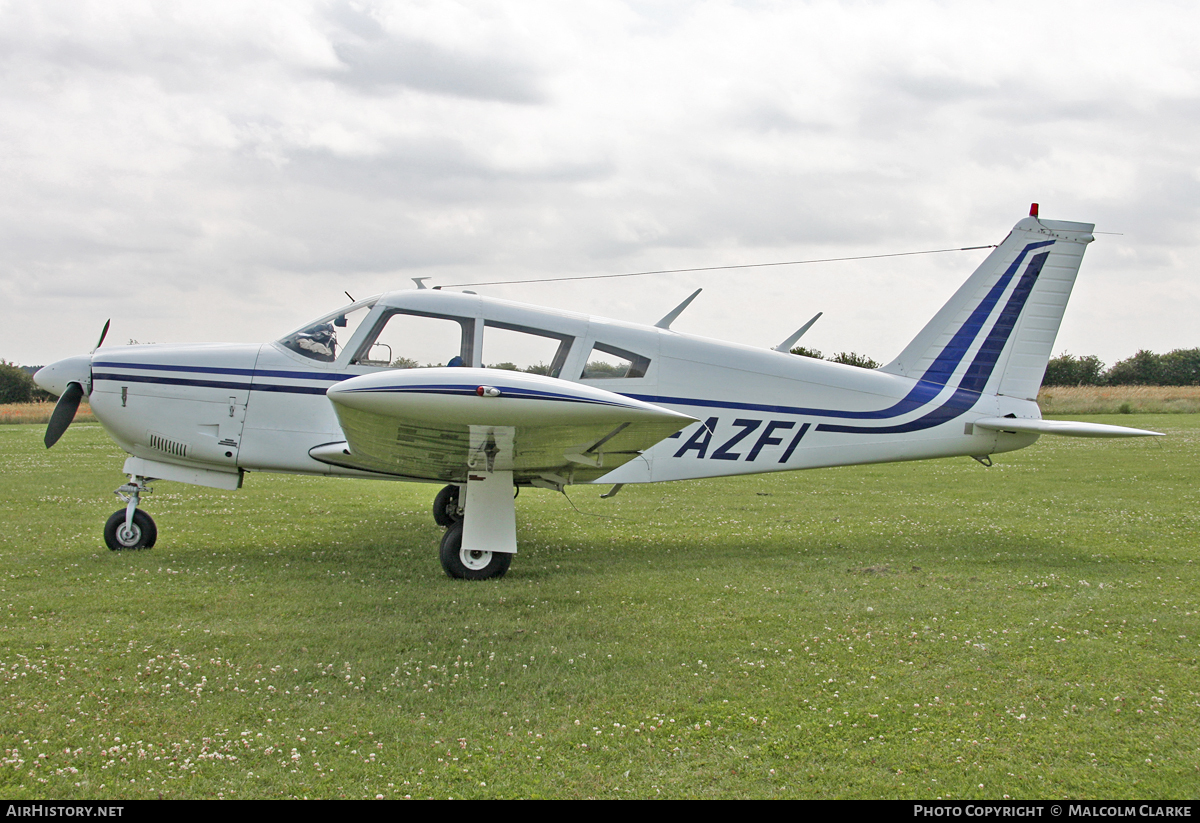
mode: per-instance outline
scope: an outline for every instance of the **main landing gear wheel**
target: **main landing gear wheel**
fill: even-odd
[[[444,528],[448,528],[456,523],[461,523],[463,516],[463,511],[459,504],[460,496],[460,487],[452,484],[443,488],[436,496],[433,506],[433,516],[436,524]]]
[[[127,509],[122,509],[113,513],[106,523],[104,530],[105,542],[110,550],[116,551],[149,549],[155,544],[157,536],[157,528],[152,518],[140,509],[134,511],[131,526],[126,526]]]
[[[442,539],[440,547],[440,561],[448,577],[459,579],[479,580],[502,577],[509,569],[512,559],[511,553],[471,550],[464,550],[462,546],[463,524],[458,522],[448,528]]]

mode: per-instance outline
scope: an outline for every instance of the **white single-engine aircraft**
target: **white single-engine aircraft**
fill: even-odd
[[[104,540],[113,550],[150,548],[156,540],[157,526],[137,505],[155,479],[237,490],[247,470],[444,483],[434,503],[434,517],[446,530],[439,549],[442,566],[452,578],[484,579],[504,575],[516,550],[514,487],[533,486],[562,491],[569,484],[591,483],[628,484],[967,455],[989,464],[988,455],[1028,447],[1042,434],[1100,437],[1151,435],[1155,432],[1089,423],[1043,421],[1035,400],[1093,224],[1038,219],[1036,205],[893,362],[872,370],[788,354],[800,331],[772,351],[677,333],[668,327],[691,298],[651,327],[422,287],[359,300],[271,344],[109,347],[51,364],[36,374],[37,384],[60,397],[46,434],[47,448],[63,435],[85,393],[98,420],[129,456],[123,467],[130,480],[116,492],[128,504],[108,518]],[[536,373],[481,367],[514,351],[535,351],[543,357]]]

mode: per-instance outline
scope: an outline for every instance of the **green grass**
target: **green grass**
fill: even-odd
[[[272,797],[583,797],[1196,798],[1200,791],[1200,595],[1198,490],[1200,415],[1092,417],[1167,432],[1170,438],[1108,441],[1047,438],[986,468],[966,459],[627,488],[607,502],[590,486],[569,489],[580,515],[558,494],[525,491],[518,502],[519,555],[504,580],[472,583],[445,578],[435,555],[439,534],[428,511],[436,487],[250,474],[239,493],[158,483],[146,506],[159,525],[159,545],[143,553],[104,550],[100,529],[117,502],[122,455],[97,425],[77,424],[48,452],[39,426],[0,426],[5,465],[0,570],[0,796],[11,798]]]

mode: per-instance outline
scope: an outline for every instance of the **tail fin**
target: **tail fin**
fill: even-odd
[[[1093,224],[1043,220],[1033,216],[1023,219],[895,360],[883,367],[883,371],[915,378],[925,383],[1035,400],[1086,245],[1092,241]]]

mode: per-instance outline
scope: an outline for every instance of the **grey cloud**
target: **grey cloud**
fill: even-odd
[[[335,44],[335,52],[348,71],[330,75],[335,81],[372,93],[385,93],[399,86],[438,94],[518,104],[541,104],[546,98],[539,86],[537,73],[528,67],[498,58],[455,53],[428,42],[393,36],[384,42]]]
[[[324,151],[297,150],[289,154],[288,175],[296,180],[324,188],[413,201],[454,202],[502,202],[512,199],[523,186],[547,184],[573,184],[605,178],[615,171],[607,163],[594,161],[573,162],[561,161],[531,168],[505,168],[488,162],[453,140],[429,138],[392,145],[383,155],[370,157],[343,157]]]
[[[1200,217],[1200,181],[1193,175],[1179,174],[1178,166],[1149,162],[1137,171],[1137,178],[1127,197],[1098,204],[1087,204],[1100,231],[1122,232],[1126,242],[1141,248],[1145,252],[1181,251],[1193,246]]]
[[[372,94],[386,94],[397,88],[409,88],[436,94],[517,104],[537,104],[546,102],[547,97],[541,87],[541,75],[533,67],[504,56],[492,54],[476,54],[452,50],[430,42],[387,31],[374,17],[340,3],[329,10],[328,20],[334,24],[333,47],[345,70],[328,75],[336,82]]]
[[[1035,85],[1022,83],[1009,85],[979,109],[984,116],[1028,127],[1055,123],[1076,121],[1084,123],[1108,120],[1128,120],[1136,116],[1136,109],[1131,101],[1119,101],[1111,95],[1106,96],[1066,97],[1060,95],[1058,89],[1048,89]]]
[[[790,132],[801,130],[828,130],[827,126],[802,121],[781,107],[770,103],[749,106],[734,116],[734,125],[759,133]]]
[[[884,73],[884,88],[925,104],[952,103],[967,100],[976,101],[994,94],[996,89],[988,84],[973,82],[961,77],[952,75],[933,75],[906,70],[891,68]]]

